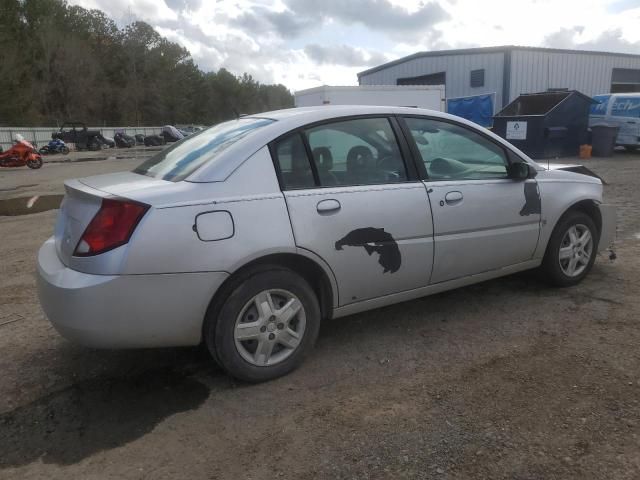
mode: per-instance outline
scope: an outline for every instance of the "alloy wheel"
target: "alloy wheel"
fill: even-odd
[[[292,293],[286,290],[278,289],[272,289],[260,292],[247,302],[236,319],[234,330],[234,337],[236,349],[245,361],[256,366],[272,366],[283,361],[296,351],[302,340],[306,325],[306,317],[304,308],[300,300]]]
[[[582,224],[575,224],[568,229],[563,238],[560,245],[558,257],[560,267],[563,273],[569,277],[576,277],[583,273],[588,266],[593,253],[593,238],[591,232],[588,227]]]

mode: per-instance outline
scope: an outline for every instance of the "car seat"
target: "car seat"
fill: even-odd
[[[296,188],[311,188],[316,185],[311,170],[309,162],[304,146],[301,141],[293,141],[291,145],[291,171],[287,176],[287,185]]]
[[[356,185],[375,183],[380,183],[384,182],[383,175],[380,175],[375,168],[373,154],[369,148],[363,145],[359,145],[351,148],[347,155],[347,177],[350,183]]]
[[[333,157],[329,147],[317,147],[313,149],[313,156],[317,167],[320,180],[323,186],[334,186],[339,184],[337,177],[332,173],[333,165]]]

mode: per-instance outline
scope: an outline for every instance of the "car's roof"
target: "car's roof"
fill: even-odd
[[[431,110],[408,107],[384,106],[356,105],[322,105],[318,106],[301,107],[278,110],[251,115],[247,115],[244,117],[264,118],[268,118],[276,120],[282,120],[294,118],[301,121],[304,121],[310,118],[324,117],[329,118],[341,116],[376,114],[408,114],[412,113],[417,114],[431,114],[442,115],[442,112]]]
[[[319,106],[292,108],[241,116],[240,119],[261,118],[274,120],[271,124],[255,130],[241,140],[236,142],[219,154],[214,163],[203,165],[185,180],[193,182],[212,182],[223,181],[248,158],[273,140],[293,130],[312,123],[343,117],[366,115],[419,115],[446,119],[467,125],[476,130],[488,131],[474,123],[459,117],[438,111],[409,107],[380,106],[346,105],[324,105]],[[504,140],[488,132],[499,142],[508,145],[511,149],[518,150]],[[520,152],[522,156],[526,158],[524,154]]]

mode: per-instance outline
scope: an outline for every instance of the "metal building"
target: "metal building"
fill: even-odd
[[[420,52],[358,73],[359,85],[444,85],[447,99],[485,94],[495,94],[495,106],[497,110],[524,93],[542,92],[550,89],[562,89],[577,90],[589,96],[604,93],[640,92],[640,55],[604,52],[513,46],[502,46],[426,52]]]

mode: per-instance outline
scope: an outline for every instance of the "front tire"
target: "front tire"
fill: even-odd
[[[232,376],[248,382],[261,382],[281,377],[298,367],[315,343],[319,330],[321,315],[317,297],[305,279],[291,270],[276,266],[259,268],[246,274],[232,289],[230,294],[218,309],[213,309],[212,315],[218,312],[216,318],[208,318],[205,324],[205,341],[214,359]]]
[[[43,164],[43,160],[39,155],[37,158],[29,160],[28,159],[26,163],[27,165],[30,169],[37,169],[41,168]]]
[[[572,211],[565,214],[559,221],[554,229],[548,244],[541,268],[545,280],[558,287],[566,287],[576,285],[584,279],[592,268],[596,256],[598,244],[598,231],[592,219],[587,214],[577,211]]]

